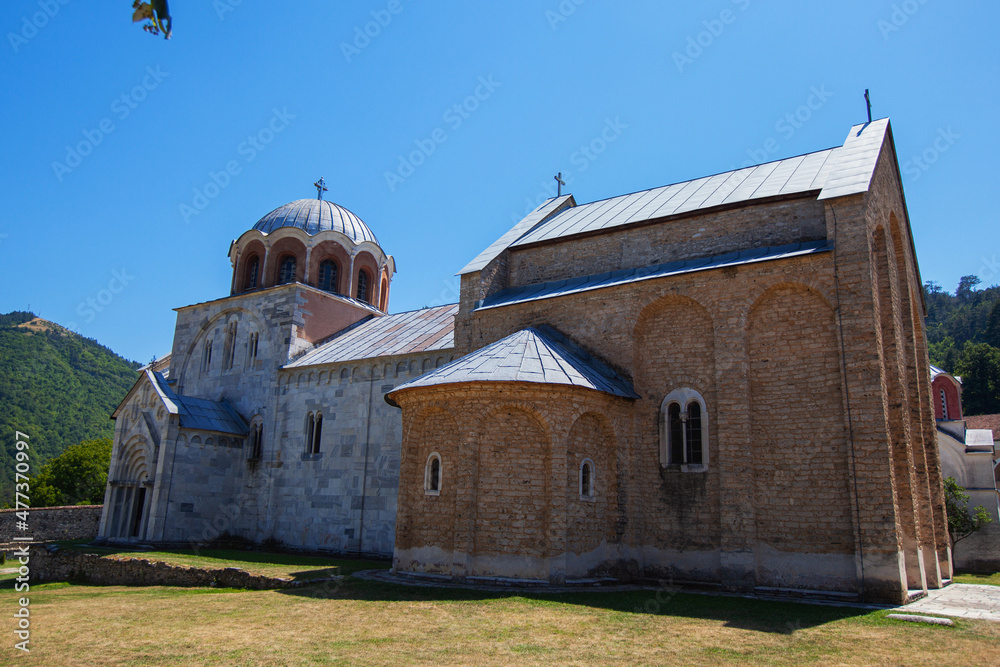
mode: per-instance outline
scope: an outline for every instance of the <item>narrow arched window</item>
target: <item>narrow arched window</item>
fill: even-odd
[[[369,303],[369,280],[367,272],[361,269],[358,276],[357,299],[366,303]]]
[[[296,277],[297,262],[295,256],[287,256],[281,259],[278,284],[285,284],[295,282]]]
[[[595,470],[593,461],[586,459],[582,463],[580,469],[579,491],[581,499],[586,500],[593,500],[595,496]]]
[[[941,388],[940,393],[942,412],[942,420],[949,420],[948,408],[947,401],[946,391]]]
[[[665,398],[661,406],[661,464],[665,466],[678,466],[681,470],[694,472],[705,470],[708,462],[708,429],[705,403],[700,394],[690,389],[680,389],[672,392]]]
[[[442,487],[442,468],[440,455],[436,453],[432,453],[428,458],[425,468],[424,488],[427,495],[439,495]]]
[[[245,281],[245,291],[256,289],[258,285],[259,267],[260,262],[259,257],[253,256],[248,263]]]
[[[324,291],[333,292],[337,292],[337,285],[338,269],[336,263],[331,260],[325,260],[320,264],[319,275],[319,288]]]
[[[237,328],[238,326],[236,321],[232,321],[227,325],[227,329],[224,352],[224,366],[226,370],[230,370],[234,367],[237,335]]]
[[[203,350],[202,371],[206,373],[211,369],[212,353],[213,341],[209,339],[205,342]]]
[[[263,442],[263,430],[262,423],[258,421],[251,426],[248,445],[248,460],[254,461],[258,461],[262,458]]]

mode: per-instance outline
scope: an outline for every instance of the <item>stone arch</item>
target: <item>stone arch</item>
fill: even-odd
[[[400,361],[396,366],[395,373],[396,371],[396,378],[406,374],[408,369],[407,363],[404,361]]]
[[[584,554],[594,551],[603,543],[620,541],[621,537],[616,531],[620,519],[624,520],[624,507],[619,508],[618,497],[618,449],[614,429],[606,416],[597,412],[589,411],[579,416],[570,428],[566,438],[566,508],[567,522],[566,551],[577,554]],[[581,466],[586,459],[593,463],[592,498],[581,497],[580,489]]]
[[[241,251],[235,271],[235,286],[234,293],[238,294],[257,289],[262,287],[267,252],[265,245],[259,240],[255,239],[248,242]],[[256,276],[253,275],[253,263],[256,259]]]
[[[116,481],[121,482],[136,483],[143,482],[149,476],[150,470],[151,449],[148,440],[142,435],[136,435],[126,442],[121,451]]]
[[[502,566],[496,565],[493,574],[510,577],[537,577],[540,573],[530,564],[533,559],[541,559],[550,554],[549,527],[550,522],[552,449],[548,427],[535,410],[509,403],[497,406],[483,415],[481,433],[478,446],[476,513],[476,527],[474,550],[475,556],[519,556]]]
[[[178,360],[176,377],[178,378],[178,385],[173,389],[178,393],[184,393],[187,371],[194,358],[199,365],[201,360],[200,351],[205,340],[209,338],[215,339],[215,328],[220,322],[224,323],[232,319],[241,322],[245,320],[251,330],[266,337],[267,328],[263,325],[266,321],[258,306],[251,310],[245,307],[236,307],[219,312],[213,317],[204,321],[190,341],[183,355],[183,360]],[[175,377],[173,362],[171,368],[171,378]],[[222,352],[221,346],[218,352]],[[196,365],[196,370],[200,367]]]
[[[753,500],[759,550],[834,554],[853,554],[854,542],[848,471],[849,456],[843,405],[843,383],[834,310],[820,294],[804,284],[781,282],[759,297],[748,314],[747,344],[750,369],[750,443],[752,458]],[[804,582],[787,578],[779,565],[769,566],[767,557],[758,557],[757,585],[796,587]]]
[[[278,274],[281,263],[285,257],[290,256],[296,259],[295,281],[302,282],[306,266],[306,245],[298,238],[290,236],[275,241],[268,252],[264,275],[264,282],[263,287],[271,287],[278,283]]]
[[[336,279],[333,286],[333,291],[339,294],[346,294],[349,278],[350,256],[346,248],[339,241],[331,239],[319,242],[310,250],[309,268],[310,284],[318,288],[320,287],[320,266],[325,261],[332,261],[336,268]]]

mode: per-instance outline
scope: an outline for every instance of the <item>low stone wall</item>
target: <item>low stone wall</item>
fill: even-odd
[[[235,568],[203,569],[180,566],[139,558],[127,558],[105,557],[50,547],[36,547],[30,549],[30,570],[32,583],[73,581],[100,585],[205,587],[210,586],[256,590],[295,588],[311,584],[332,581],[328,578],[304,581],[253,574]]]
[[[91,505],[87,506],[77,506],[42,508],[33,508],[28,510],[28,530],[17,529],[18,518],[15,513],[20,510],[10,509],[0,510],[0,544],[13,542],[14,537],[32,536],[36,542],[75,539],[93,539],[97,536],[101,517],[102,505]]]

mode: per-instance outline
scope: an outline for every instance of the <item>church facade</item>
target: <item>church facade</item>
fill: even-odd
[[[301,199],[268,215],[233,244],[231,296],[180,309],[169,369],[148,367],[119,409],[102,537],[154,541],[199,541],[222,532],[301,547],[393,555],[396,573],[461,581],[502,578],[557,582],[607,577],[628,581],[663,580],[739,592],[810,591],[847,599],[902,603],[910,591],[942,586],[952,573],[924,331],[921,285],[889,121],[854,126],[841,147],[580,206],[570,194],[549,199],[462,269],[460,304],[393,315],[386,314],[394,263],[360,219],[328,202]]]

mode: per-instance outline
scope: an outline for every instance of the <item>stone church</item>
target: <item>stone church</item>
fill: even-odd
[[[320,198],[292,202],[269,213],[230,245],[231,293],[217,300],[179,308],[171,356],[145,368],[115,413],[115,442],[100,534],[104,539],[200,544],[223,535],[329,552],[392,555],[396,573],[452,581],[511,579],[562,583],[585,579],[656,580],[745,593],[797,590],[837,598],[899,603],[952,577],[923,318],[922,290],[890,124],[883,119],[851,128],[843,146],[586,204],[562,194],[543,203],[462,269],[460,303],[390,315],[389,296],[396,265],[368,226],[348,210]]]

